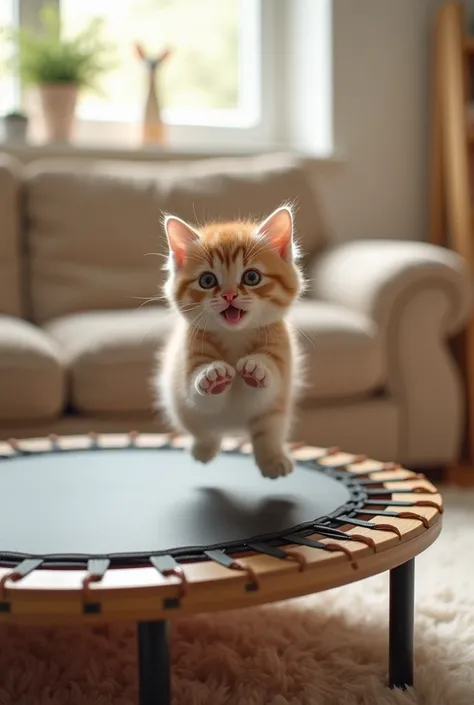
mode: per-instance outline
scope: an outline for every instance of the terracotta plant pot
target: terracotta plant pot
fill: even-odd
[[[47,139],[51,141],[70,141],[72,135],[77,97],[77,86],[70,84],[47,84],[39,86],[40,103],[44,119]]]

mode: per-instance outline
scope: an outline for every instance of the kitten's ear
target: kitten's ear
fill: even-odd
[[[293,224],[293,217],[291,209],[287,205],[277,209],[257,227],[256,235],[266,238],[270,243],[279,253],[282,258],[286,260],[291,260],[292,256]]]
[[[175,216],[170,215],[165,217],[164,226],[170,250],[178,267],[182,266],[184,262],[187,245],[192,242],[199,239],[199,235],[194,229],[181,219]]]

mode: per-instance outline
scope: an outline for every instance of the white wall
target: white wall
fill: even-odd
[[[333,0],[334,139],[336,151],[341,160],[334,163],[315,165],[315,173],[331,228],[338,239],[363,238],[391,238],[424,239],[426,234],[429,116],[429,73],[432,24],[436,0]]]

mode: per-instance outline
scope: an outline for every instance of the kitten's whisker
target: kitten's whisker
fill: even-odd
[[[155,328],[159,328],[161,324],[159,323],[161,322],[156,322],[158,323],[155,323],[142,335],[140,343],[142,344],[147,336],[154,331]],[[154,340],[155,344],[159,344],[159,341],[161,336],[154,336]]]
[[[201,322],[202,324],[202,318],[199,322],[193,329],[189,344],[190,348],[194,351],[194,348],[198,341],[198,338],[202,331]]]
[[[199,327],[201,320],[202,322],[203,317],[207,315],[205,311],[199,314],[190,324],[191,332],[191,336],[189,344],[191,349],[195,339],[200,329]]]
[[[310,344],[314,347],[316,347],[316,343],[314,339],[307,333],[301,328],[293,325],[293,326],[304,338],[308,340]]]
[[[265,249],[264,243],[265,241],[265,234],[260,234],[254,241],[247,254],[248,259],[258,256],[259,253]],[[260,247],[260,249],[256,249]]]
[[[163,294],[158,294],[158,295],[151,297],[144,297],[136,296],[130,297],[135,300],[148,301],[157,300],[161,300],[166,298],[167,297]]]
[[[191,326],[190,330],[191,334],[189,340],[189,349],[193,351],[194,341],[197,335],[199,329],[197,325],[195,326]]]
[[[179,303],[177,307],[180,312],[188,312],[200,307],[200,304],[196,304],[180,305]]]
[[[141,308],[146,305],[154,302],[158,302],[162,301],[164,297],[150,297],[152,298],[144,299],[142,302],[139,306],[138,305],[136,310],[142,309]],[[133,297],[136,298],[140,298],[138,297]]]
[[[168,259],[169,255],[168,253],[148,252],[150,253],[145,253],[145,256],[154,256],[161,257],[165,259]]]
[[[192,257],[193,259],[203,263],[207,266],[209,266],[210,262],[209,257],[204,256],[199,253],[193,253]]]
[[[212,256],[209,249],[207,247],[200,238],[199,241],[198,239],[199,244],[205,253],[206,257],[202,259],[205,261],[210,265],[208,266],[212,266]]]
[[[204,355],[204,341],[207,327],[208,321],[208,315],[206,314],[205,326],[204,327],[203,333],[201,339],[201,354]]]

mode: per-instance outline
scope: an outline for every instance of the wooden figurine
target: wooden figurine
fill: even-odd
[[[145,144],[160,144],[162,145],[166,143],[166,133],[164,125],[161,118],[161,107],[156,78],[157,70],[171,53],[170,49],[165,49],[162,53],[157,56],[148,56],[140,43],[136,43],[135,47],[138,58],[145,64],[147,75],[147,95],[145,104],[142,128],[142,142]]]

